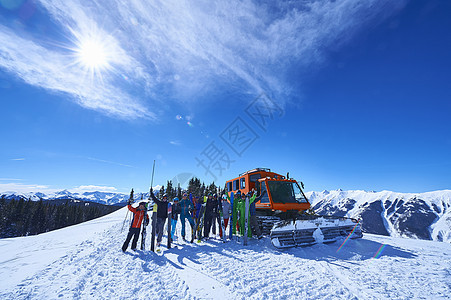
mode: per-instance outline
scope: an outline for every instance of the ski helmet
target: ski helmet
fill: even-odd
[[[179,199],[180,198],[176,197],[172,200],[175,201],[179,201]]]
[[[146,204],[146,202],[140,202],[139,205],[141,205],[145,206]]]

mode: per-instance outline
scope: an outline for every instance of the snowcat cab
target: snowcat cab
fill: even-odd
[[[256,202],[256,208],[259,215],[271,216],[276,214],[282,219],[288,219],[310,208],[310,204],[296,180],[287,178],[284,176],[270,171],[270,169],[262,168],[257,168],[241,174],[237,178],[227,181],[226,185],[229,196],[233,191],[235,195],[239,191],[246,194],[254,189],[260,195],[263,191],[267,191],[260,201]]]
[[[230,197],[232,191],[235,195],[238,191],[245,194],[255,189],[258,195],[265,191],[265,195],[256,204],[256,209],[258,221],[263,234],[270,234],[272,243],[276,248],[285,248],[322,242],[332,242],[341,236],[349,236],[352,238],[357,238],[362,236],[360,225],[356,220],[348,218],[342,218],[330,216],[320,216],[303,213],[311,208],[306,196],[296,180],[289,178],[288,172],[286,177],[277,173],[271,172],[271,170],[266,168],[257,168],[240,174],[239,177],[226,181],[226,189]]]

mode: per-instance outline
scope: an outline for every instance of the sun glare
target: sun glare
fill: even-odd
[[[108,59],[106,50],[102,44],[93,40],[87,40],[82,43],[78,52],[79,59],[82,64],[86,67],[90,69],[100,69],[104,68],[108,66]]]
[[[74,36],[76,37],[75,46],[73,49],[75,58],[75,64],[83,68],[85,72],[89,73],[91,79],[98,78],[102,81],[102,74],[112,68],[111,64],[115,59],[115,44],[112,38],[107,35],[98,33],[101,31],[92,32],[89,34],[83,34],[73,31]]]

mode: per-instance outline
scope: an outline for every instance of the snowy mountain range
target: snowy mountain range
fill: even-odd
[[[343,216],[361,219],[363,232],[396,237],[405,237],[447,242],[451,242],[451,190],[446,190],[423,193],[399,193],[388,191],[378,192],[333,190],[335,191],[309,192],[305,193],[316,213],[322,215],[328,215]],[[31,200],[72,199],[95,202],[110,205],[124,204],[129,198],[128,194],[105,192],[72,193],[66,190],[54,193],[44,194],[39,192],[22,194],[16,193],[6,193],[2,195],[7,199],[18,199],[22,198]],[[149,193],[134,193],[135,201],[148,198]]]
[[[31,199],[32,201],[47,200],[72,199],[77,200],[88,201],[108,205],[114,205],[125,204],[129,198],[129,194],[118,193],[110,192],[102,192],[98,191],[90,192],[79,193],[75,192],[71,192],[67,190],[63,190],[56,192],[47,194],[39,192],[20,193],[12,192],[8,192],[0,194],[0,197],[10,200],[12,199],[16,200],[23,199],[27,200]],[[139,201],[141,198],[148,199],[150,193],[135,193],[134,196],[135,201]]]
[[[447,242],[451,242],[451,190],[446,190],[423,193],[399,193],[388,191],[377,192],[359,191],[350,191],[334,190],[336,191],[308,192],[307,196],[317,214],[343,216],[361,219],[363,232],[396,237],[405,237]]]

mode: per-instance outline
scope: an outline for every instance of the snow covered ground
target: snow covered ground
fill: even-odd
[[[0,299],[231,299],[298,299],[302,298],[317,299],[448,299],[451,294],[451,243],[387,237],[365,234],[363,239],[351,240],[341,247],[343,241],[281,251],[273,249],[268,239],[256,240],[251,239],[248,246],[244,247],[237,241],[230,241],[224,244],[215,238],[200,244],[179,243],[176,248],[168,250],[164,248],[161,253],[123,251],[119,250],[128,232],[120,230],[126,213],[125,208],[104,217],[81,224],[36,236],[0,240]],[[176,230],[180,233],[180,221]]]

